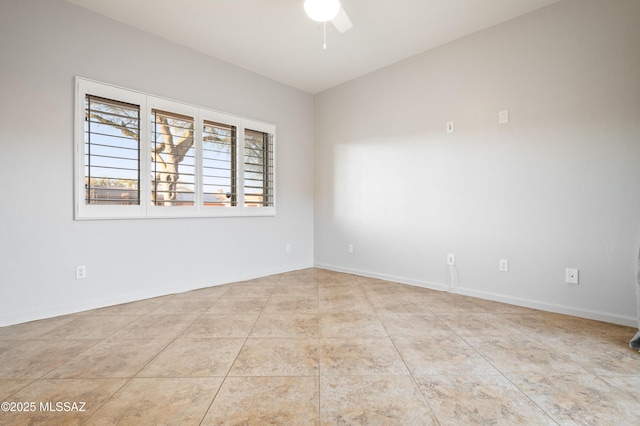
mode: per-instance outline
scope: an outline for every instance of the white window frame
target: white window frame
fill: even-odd
[[[226,207],[225,209],[235,210],[241,207],[244,210],[244,196],[239,189],[240,187],[240,180],[243,173],[242,167],[239,163],[242,157],[240,157],[240,149],[239,145],[241,141],[240,136],[240,132],[244,130],[243,125],[243,119],[239,117],[234,117],[227,114],[209,110],[201,110],[200,124],[197,130],[202,134],[204,124],[205,121],[217,122],[236,127],[236,188],[238,188],[238,192],[236,195],[236,206]],[[202,203],[201,209],[207,216],[209,211],[211,215],[217,215],[222,208],[215,206],[206,206]],[[197,143],[199,152],[197,154],[198,158],[202,160],[202,135],[198,139],[199,143]],[[198,195],[202,200],[203,194],[203,186],[198,184]],[[245,212],[241,215],[248,216]],[[201,165],[199,170],[202,170]]]
[[[211,217],[263,216],[276,216],[276,173],[275,161],[276,125],[204,108],[76,76],[76,84],[74,138],[75,147],[74,216],[75,220],[100,219],[174,218]],[[140,106],[140,178],[139,187],[140,205],[113,205],[87,204],[85,200],[85,99],[87,94]],[[194,117],[194,138],[196,177],[195,181],[194,206],[154,206],[151,200],[151,113],[153,108]],[[203,201],[202,170],[202,149],[203,127],[205,121],[213,121],[236,127],[236,172],[237,206],[205,206]],[[244,132],[245,128],[265,132],[272,135],[273,151],[273,206],[244,206]]]
[[[243,121],[242,134],[238,136],[239,144],[242,144],[242,150],[243,148],[242,156],[239,157],[242,163],[242,175],[237,178],[242,179],[243,185],[242,190],[238,190],[242,193],[243,198],[246,191],[244,187],[245,178],[244,173],[244,161],[245,163],[244,155],[245,133],[245,129],[272,134],[272,141],[273,147],[271,152],[273,157],[271,160],[274,165],[274,182],[272,183],[274,204],[275,206],[275,133],[267,124],[253,120],[245,119]],[[262,209],[267,209],[270,207],[258,207],[254,206],[252,207],[247,207],[246,210],[256,209],[259,211]],[[243,199],[243,206],[244,204],[244,198]]]

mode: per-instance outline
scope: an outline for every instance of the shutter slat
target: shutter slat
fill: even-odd
[[[85,128],[85,204],[116,204],[139,205],[140,201],[139,187],[140,131],[140,106],[90,95],[85,96],[85,117],[87,124]],[[102,121],[95,118],[100,117]]]
[[[236,131],[237,127],[205,120],[203,124],[203,153],[202,164],[204,205],[237,206],[237,198]]]
[[[272,170],[273,154],[273,135],[263,132],[247,129],[245,129],[245,151],[244,155],[245,175],[244,180],[245,206],[252,207],[254,206],[273,207],[273,198],[272,198],[274,178]]]

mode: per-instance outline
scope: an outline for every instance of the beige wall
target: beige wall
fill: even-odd
[[[457,292],[634,325],[636,314],[634,279],[640,232],[640,1],[568,0],[457,41],[324,92],[315,96],[315,264],[442,289],[452,281],[445,254],[456,254]],[[580,269],[580,284],[572,287],[564,282],[565,267]],[[510,123],[498,125],[498,111],[509,110]],[[499,258],[510,260],[510,272],[498,272]],[[445,123],[455,121],[455,134],[445,134]],[[354,246],[354,254],[347,253],[348,243]]]
[[[2,192],[0,214],[0,326],[137,299],[312,266],[313,174],[312,96],[302,92],[107,19],[60,0],[4,0],[0,2],[0,145]],[[73,108],[75,75],[277,125],[277,217],[256,218],[220,218],[89,221],[73,221]],[[75,265],[86,265],[87,279],[75,280]],[[284,251],[287,243],[292,244],[292,253]]]

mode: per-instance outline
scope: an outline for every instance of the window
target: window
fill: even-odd
[[[85,197],[85,204],[116,205],[140,205],[139,191],[140,175],[140,110],[139,106],[97,97],[86,94],[85,103],[84,177]]]
[[[202,153],[203,189],[203,205],[208,206],[237,206],[237,131],[235,126],[228,125],[205,120],[203,124]]]
[[[76,219],[101,218],[180,217],[202,217],[257,215],[275,215],[275,125],[243,118],[84,79],[76,78]]]
[[[151,154],[152,178],[151,201],[154,206],[195,206],[195,179],[196,175],[194,137],[194,118],[164,111],[152,110],[151,115]]]
[[[245,205],[250,207],[267,206],[265,207],[273,206],[273,164],[272,135],[268,133],[246,129],[245,132],[244,160],[245,172],[244,180],[245,196]]]

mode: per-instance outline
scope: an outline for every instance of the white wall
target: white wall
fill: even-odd
[[[447,252],[457,255],[458,292],[630,325],[636,324],[635,268],[640,240],[640,2],[632,0],[568,0],[457,41],[324,92],[315,96],[315,265],[442,289],[452,281],[444,260]],[[571,287],[563,282],[566,267],[580,268],[580,285]],[[510,111],[510,124],[498,125],[498,110]],[[500,258],[511,261],[508,274],[497,271]],[[455,134],[445,134],[445,122],[455,121]],[[348,243],[354,244],[354,254],[347,254]]]
[[[313,101],[310,95],[99,16],[60,0],[1,0],[0,7],[0,176],[2,187],[0,209],[0,326],[14,323],[148,297],[313,266]],[[73,221],[73,88],[76,75],[275,124],[277,128],[277,217],[152,220]],[[75,281],[75,265],[87,266],[87,279]],[[285,243],[292,243],[293,252],[285,253]],[[163,236],[169,229],[170,240]]]

